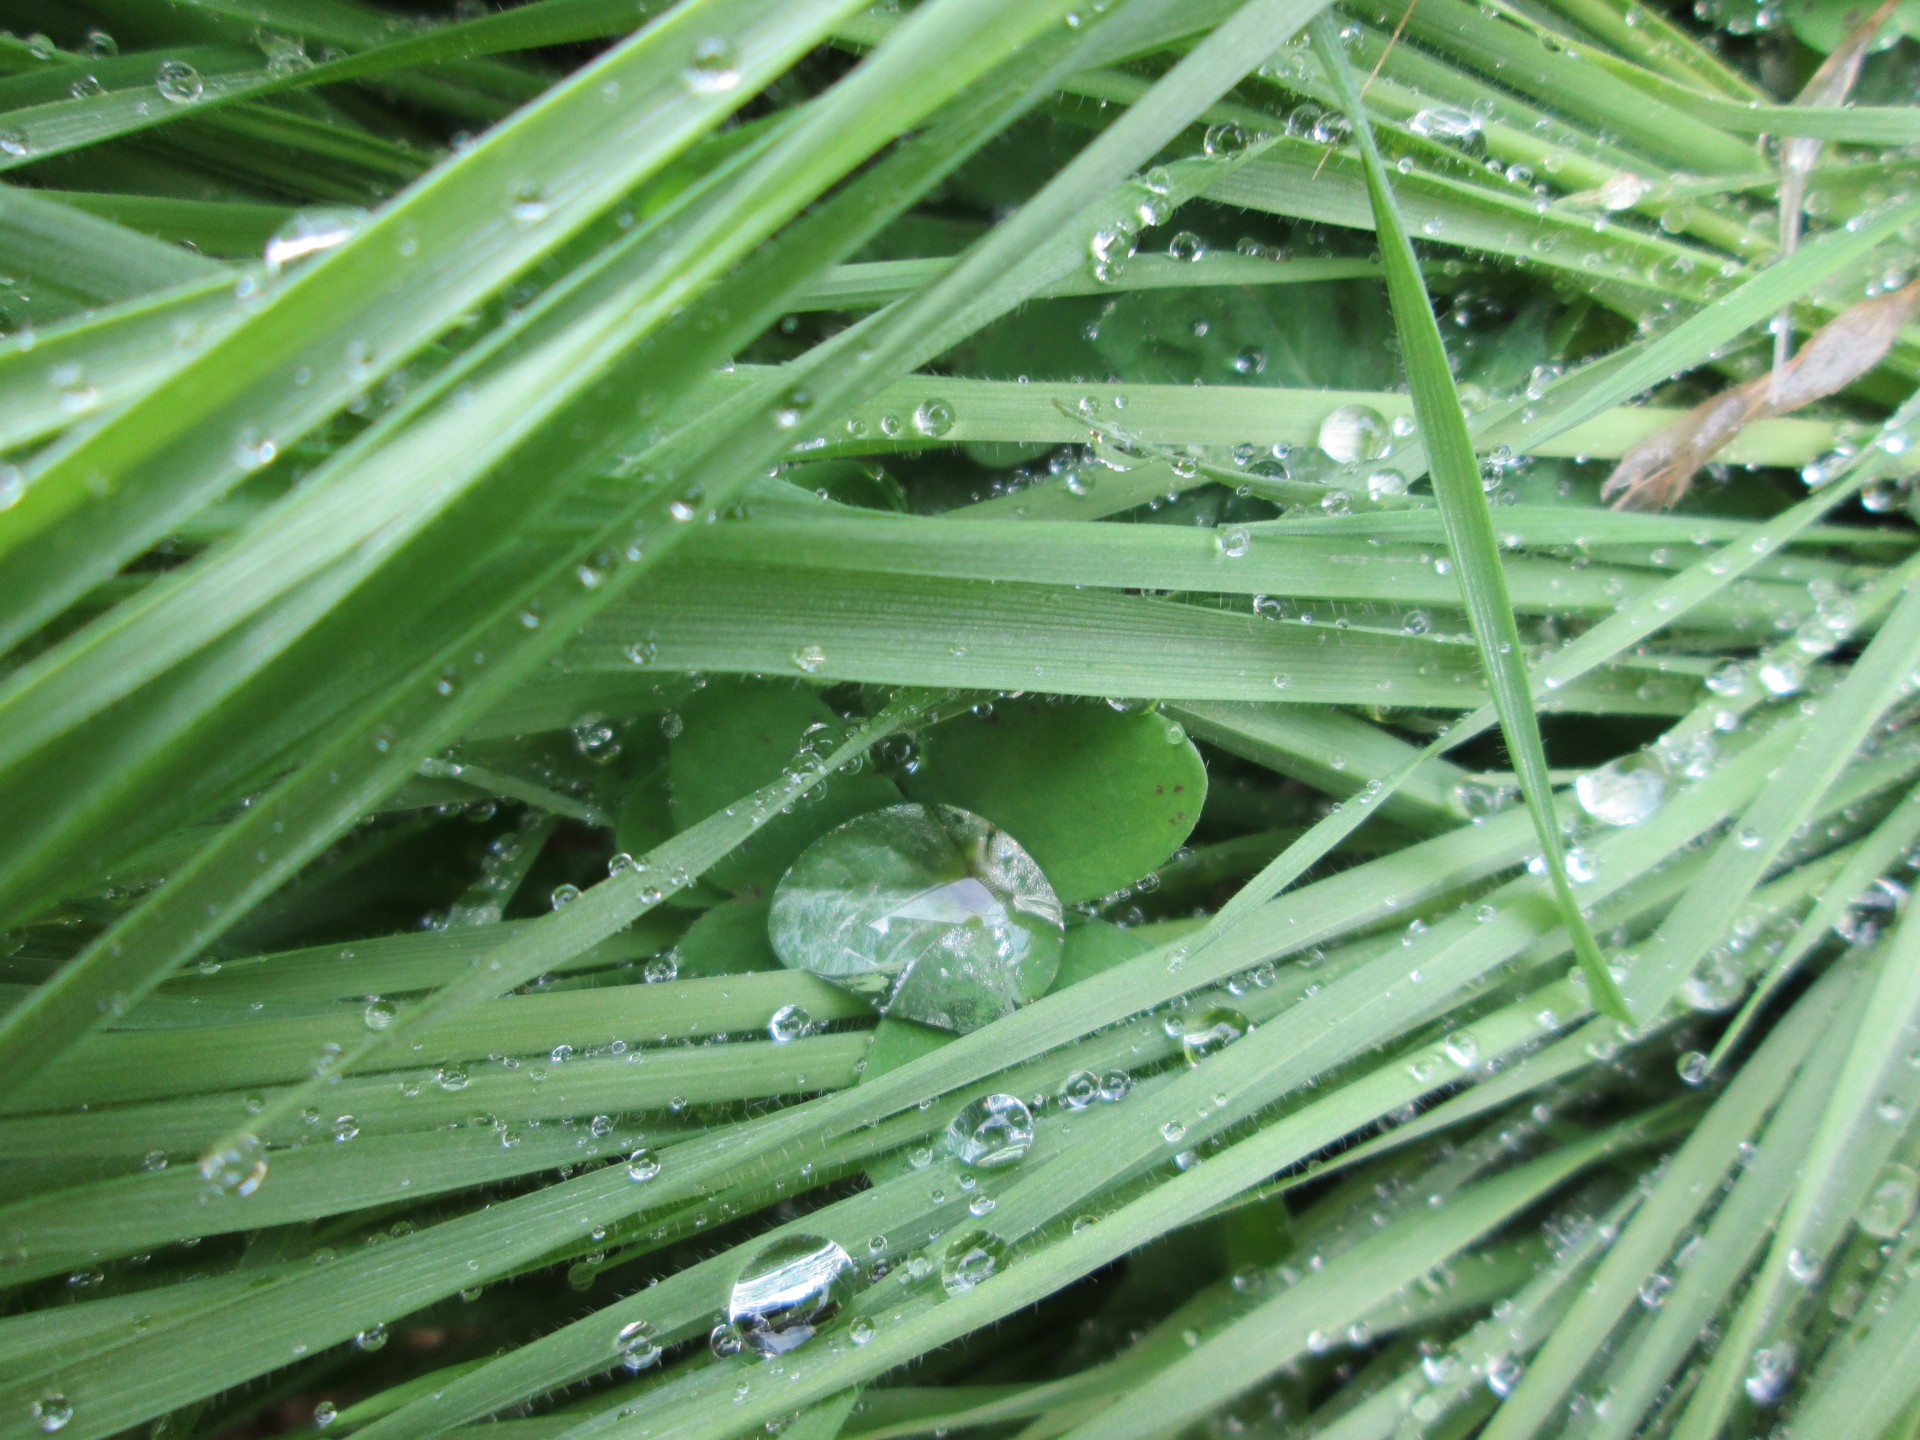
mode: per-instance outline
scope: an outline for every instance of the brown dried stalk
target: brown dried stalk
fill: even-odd
[[[1602,497],[1622,509],[1662,509],[1683,499],[1695,473],[1750,422],[1793,411],[1837,392],[1876,366],[1888,351],[1902,326],[1920,312],[1920,279],[1902,289],[1866,299],[1848,308],[1810,337],[1793,358],[1776,369],[1714,397],[1628,450],[1603,486]]]

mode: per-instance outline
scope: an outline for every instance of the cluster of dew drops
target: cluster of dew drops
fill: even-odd
[[[725,1316],[708,1337],[709,1348],[722,1359],[747,1353],[772,1361],[793,1351],[837,1321],[863,1288],[890,1276],[908,1283],[934,1278],[947,1296],[961,1296],[993,1278],[1007,1265],[1011,1248],[1003,1238],[976,1222],[992,1214],[995,1202],[980,1187],[978,1177],[1018,1165],[1035,1142],[1034,1105],[1010,1093],[989,1093],[967,1101],[941,1130],[938,1145],[961,1173],[956,1196],[936,1188],[930,1195],[937,1206],[964,1204],[965,1217],[946,1232],[934,1231],[933,1245],[895,1266],[887,1234],[868,1238],[864,1265],[838,1240],[795,1227],[770,1238],[742,1268],[729,1290]],[[1253,1029],[1240,1011],[1216,1004],[1168,1016],[1163,1026],[1189,1067],[1197,1067]],[[1067,1113],[1126,1099],[1134,1082],[1124,1070],[1099,1075],[1077,1070],[1065,1078],[1052,1095],[1036,1097],[1034,1104],[1054,1103]],[[615,1364],[633,1372],[660,1361],[664,1346],[650,1322],[627,1317],[611,1338]],[[626,1160],[627,1174],[636,1183],[652,1182],[663,1172],[660,1158],[643,1148]],[[867,1313],[855,1313],[845,1331],[852,1345],[866,1345],[876,1331]],[[935,1163],[935,1146],[919,1146],[907,1156],[911,1168],[922,1171]],[[1161,1134],[1170,1146],[1180,1143],[1185,1127],[1170,1121]],[[1076,1234],[1095,1222],[1084,1215],[1072,1227]],[[1191,1151],[1175,1156],[1182,1169],[1193,1163]]]

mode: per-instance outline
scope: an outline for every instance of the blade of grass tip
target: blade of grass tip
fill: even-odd
[[[1551,784],[1526,671],[1522,644],[1507,593],[1495,531],[1480,480],[1479,468],[1444,346],[1412,245],[1398,215],[1382,161],[1334,23],[1322,14],[1309,29],[1313,45],[1351,121],[1360,146],[1396,329],[1400,339],[1417,419],[1426,444],[1432,480],[1465,602],[1526,802],[1539,835],[1552,886],[1598,1009],[1630,1024],[1631,1015],[1582,914],[1566,871],[1559,824],[1551,805]]]

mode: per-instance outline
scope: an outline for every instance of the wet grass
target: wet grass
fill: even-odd
[[[1910,8],[1538,4],[945,0],[870,10],[848,0],[537,0],[507,9],[29,3],[0,50],[0,920],[0,1436],[713,1437],[1531,1437],[1920,1435],[1920,932],[1910,920],[1920,616],[1910,495],[1920,362],[1920,43]]]

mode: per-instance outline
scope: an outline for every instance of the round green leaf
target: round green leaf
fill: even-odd
[[[772,782],[796,762],[803,746],[831,736],[818,750],[822,755],[840,736],[845,726],[814,692],[794,683],[717,679],[681,706],[682,729],[669,745],[670,811],[682,830]],[[857,815],[900,802],[901,796],[891,781],[868,767],[852,774],[837,775],[812,790],[790,810],[769,820],[755,835],[707,871],[707,878],[728,891],[765,899],[790,864],[812,840]]]
[[[969,715],[941,725],[925,734],[923,762],[908,785],[914,800],[953,805],[985,817],[1009,832],[1037,861],[1064,903],[1097,899],[1139,879],[1165,861],[1186,840],[1201,810],[1207,776],[1200,756],[1178,727],[1152,712],[1121,713],[1101,704],[1053,704],[1021,700],[997,703],[988,716]]]
[[[717,905],[696,919],[678,943],[678,978],[711,978],[724,975],[776,970],[781,967],[769,940],[767,930],[769,901],[736,897]]]

